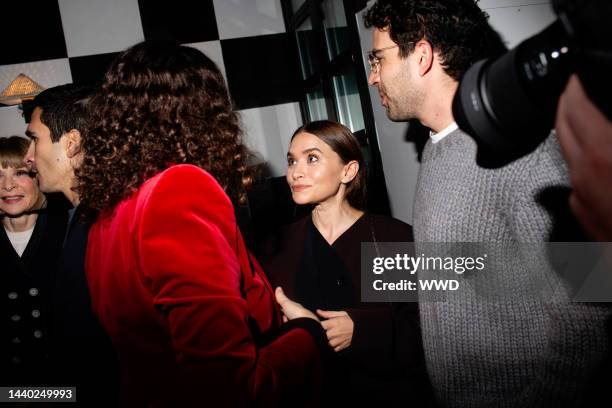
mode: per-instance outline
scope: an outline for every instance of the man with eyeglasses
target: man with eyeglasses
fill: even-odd
[[[567,206],[569,179],[555,137],[549,137],[535,152],[501,168],[485,169],[476,165],[476,143],[456,126],[452,112],[452,101],[460,79],[469,67],[479,60],[502,54],[506,49],[499,36],[488,24],[488,17],[473,0],[378,0],[364,15],[365,26],[373,28],[373,49],[369,55],[370,66],[369,85],[377,87],[389,120],[401,122],[416,119],[432,131],[422,153],[413,217],[416,243],[435,242],[495,243],[510,247],[527,242],[544,252],[544,241],[558,240],[573,220]],[[513,292],[517,288],[530,285],[532,271],[521,265],[523,253],[512,253],[511,263],[493,259],[481,282],[512,282],[512,289],[502,285],[504,298],[482,299],[477,289],[470,286],[454,295],[453,301],[436,302],[420,299],[420,316],[427,368],[440,406],[500,407],[580,406],[584,403],[585,390],[608,351],[605,330],[606,309],[592,304],[571,303],[563,281],[548,264],[538,274],[548,279],[547,283],[558,290],[559,301],[526,299]],[[581,240],[566,234],[561,239]]]

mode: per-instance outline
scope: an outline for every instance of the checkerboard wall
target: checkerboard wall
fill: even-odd
[[[172,39],[202,50],[218,64],[224,74],[237,110],[241,113],[248,143],[268,162],[274,175],[282,174],[285,167],[284,155],[290,135],[301,122],[298,100],[299,69],[296,49],[291,36],[286,33],[279,0],[172,0],[48,0],[33,3],[10,0],[1,4],[2,16],[16,16],[5,19],[5,36],[0,57],[0,90],[4,89],[19,73],[25,73],[45,88],[69,82],[84,82],[98,79],[115,55],[126,48],[144,39]],[[16,107],[0,107],[0,136],[22,134],[25,126]],[[18,35],[27,30],[29,35]]]

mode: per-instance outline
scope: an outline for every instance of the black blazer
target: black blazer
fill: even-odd
[[[2,300],[0,307],[2,342],[0,346],[0,364],[4,367],[0,371],[0,383],[4,385],[26,386],[31,385],[49,385],[51,380],[49,359],[54,292],[54,284],[59,258],[66,229],[67,215],[65,211],[55,211],[50,206],[38,216],[32,235],[22,256],[17,255],[4,229],[0,227],[0,289]]]
[[[59,268],[56,280],[54,309],[55,313],[53,332],[54,341],[53,350],[54,367],[58,379],[64,384],[74,384],[77,388],[77,406],[88,407],[110,407],[117,406],[118,381],[118,368],[117,359],[109,337],[102,328],[92,309],[85,269],[85,260],[90,222],[83,215],[84,210],[78,206],[72,212],[62,249]]]

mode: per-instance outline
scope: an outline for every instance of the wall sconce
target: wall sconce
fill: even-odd
[[[23,74],[19,74],[0,94],[0,104],[7,105],[17,105],[32,99],[44,89],[44,88],[27,76]]]

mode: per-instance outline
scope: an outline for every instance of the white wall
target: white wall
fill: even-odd
[[[419,166],[417,159],[417,153],[413,144],[403,140],[409,126],[405,123],[395,123],[388,120],[385,111],[380,104],[380,99],[375,88],[370,87],[370,95],[376,126],[377,135],[381,152],[389,197],[393,216],[409,223],[412,222],[413,203]],[[508,0],[482,0],[479,4],[490,16],[490,23],[502,36],[510,48],[536,33],[556,19],[548,1]],[[371,31],[364,28],[362,16],[365,10],[356,15],[362,47],[363,62],[369,72],[365,53],[372,48]]]
[[[1,130],[0,137],[8,137],[16,135],[19,136],[24,136],[26,126],[21,110],[19,110],[17,106],[4,106],[0,108],[0,128]]]
[[[44,88],[73,82],[68,61],[67,59],[51,60],[41,61],[0,66],[0,91],[4,90],[21,72],[27,75]],[[20,111],[17,106],[6,106],[0,105],[0,137],[6,137],[14,135],[24,135],[26,124]]]

